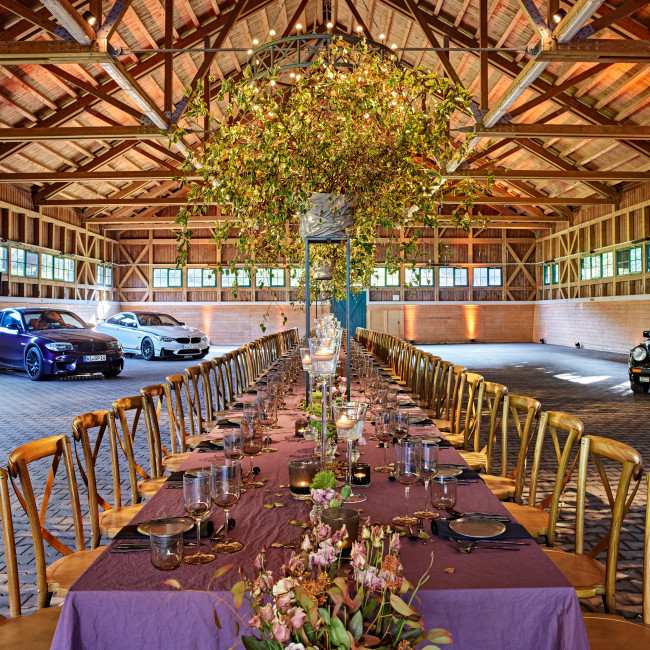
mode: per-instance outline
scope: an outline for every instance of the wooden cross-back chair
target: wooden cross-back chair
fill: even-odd
[[[459,432],[455,430],[455,419],[458,414],[458,408],[459,398],[464,382],[463,376],[467,370],[465,366],[449,364],[445,369],[446,371],[441,379],[438,393],[437,408],[437,415],[434,419],[434,423],[440,431],[455,433]]]
[[[208,389],[204,382],[200,366],[193,366],[185,369],[185,373],[188,378],[190,396],[188,402],[188,409],[191,410],[197,427],[197,434],[209,433],[216,425],[217,421],[209,417],[209,409],[208,405],[209,401]]]
[[[428,410],[432,408],[433,400],[432,395],[433,385],[435,381],[436,373],[439,366],[440,357],[427,353],[422,353],[422,370],[421,377],[419,382],[418,391],[416,402],[421,408]]]
[[[635,448],[616,440],[597,436],[585,436],[581,439],[576,504],[575,537],[575,552],[566,552],[557,548],[544,548],[547,555],[572,583],[580,599],[588,599],[602,594],[606,613],[616,614],[615,591],[621,527],[640,485],[643,473],[643,464],[641,456]],[[587,487],[588,469],[590,458],[596,467],[611,515],[610,524],[605,535],[585,552],[585,507]],[[558,511],[557,504],[551,509],[547,542],[548,547],[554,547]],[[617,486],[614,492],[603,459],[616,463],[616,468],[620,473]],[[606,565],[594,559],[606,549],[607,553]],[[599,508],[598,517],[600,522],[603,508]]]
[[[132,495],[133,503],[139,503],[142,498],[148,499],[159,490],[167,479],[160,474],[152,447],[148,444],[150,467],[149,472],[145,471],[135,460],[133,449],[133,445],[136,436],[147,435],[143,412],[144,402],[142,395],[116,399],[112,405],[118,427],[118,440],[129,464],[129,471],[134,472],[142,478],[136,484],[137,493]],[[145,427],[145,432],[139,433],[138,425],[142,422]]]
[[[184,450],[195,447],[203,440],[203,436],[199,432],[192,408],[191,393],[188,374],[184,373],[178,373],[178,374],[167,376],[166,381],[169,386],[170,394],[172,399],[174,423],[179,441],[180,448]]]
[[[225,388],[222,375],[219,371],[219,366],[212,361],[199,362],[199,368],[201,375],[201,382],[204,389],[206,408],[206,415],[208,420],[214,422],[227,413],[227,402]]]
[[[541,414],[538,430],[535,442],[533,462],[528,485],[528,495],[526,504],[504,502],[504,505],[517,520],[535,537],[541,536],[552,537],[552,532],[549,527],[550,518],[549,509],[557,515],[561,506],[564,490],[578,461],[578,454],[574,452],[575,446],[580,443],[584,429],[583,423],[577,418],[566,413],[554,411],[548,411]],[[557,468],[552,492],[539,500],[537,492],[540,468],[544,457],[544,443],[549,432]],[[560,438],[560,431],[564,437],[564,442]]]
[[[473,469],[490,473],[493,462],[497,435],[501,421],[501,408],[504,396],[507,395],[508,390],[506,386],[492,382],[483,382],[479,389],[476,400],[477,416],[473,432],[466,427],[469,433],[465,441],[464,449],[459,452],[467,464]],[[487,436],[483,445],[481,431],[487,427]]]
[[[114,413],[110,411],[104,410],[82,414],[74,418],[72,426],[75,453],[81,477],[88,490],[89,514],[91,525],[91,549],[98,548],[101,535],[112,537],[140,511],[142,504],[122,505],[122,493],[118,444]],[[96,474],[97,459],[105,436],[108,440],[111,468],[113,495],[112,504],[98,492]],[[129,467],[129,476],[132,494],[137,494],[137,482],[135,468]],[[78,451],[77,443],[82,447],[83,463]]]
[[[99,547],[90,551],[85,549],[84,533],[73,458],[68,436],[60,435],[41,439],[22,445],[10,453],[8,463],[9,476],[19,502],[28,517],[35,558],[38,595],[37,600],[39,608],[46,606],[49,600],[48,592],[63,596],[77,579],[99,555],[106,547]],[[73,550],[50,530],[46,525],[48,508],[55,483],[56,475],[62,460],[67,484],[71,507],[75,541]],[[30,463],[49,460],[50,466],[39,507],[34,491],[29,469]],[[46,542],[64,556],[46,567],[44,543]]]
[[[156,465],[156,475],[161,477],[165,470],[171,471],[177,469],[190,454],[183,451],[182,440],[178,440],[175,423],[174,412],[169,385],[165,383],[142,388],[140,392],[143,398],[143,411],[148,443],[150,451],[150,456],[154,458]],[[169,449],[163,442],[161,431],[161,423],[166,420],[169,428]],[[163,419],[163,409],[167,417]]]
[[[533,439],[534,428],[538,420],[542,405],[539,401],[529,397],[506,393],[503,399],[503,403],[501,423],[501,469],[499,475],[487,474],[482,477],[489,489],[501,500],[514,499],[514,503],[521,503],[527,466],[527,457],[530,445]],[[509,474],[508,469],[508,440],[511,424],[514,424],[515,431],[519,442],[519,448],[516,466]],[[490,461],[490,471],[493,466]]]
[[[615,648],[622,648],[637,649],[650,647],[650,474],[646,474],[646,483],[647,492],[644,543],[642,592],[643,596],[642,611],[642,619],[640,623],[628,620],[621,616],[591,612],[583,612],[583,617],[591,650],[611,650]]]
[[[450,431],[445,437],[455,448],[468,450],[470,441],[474,436],[481,425],[482,407],[484,392],[484,377],[475,373],[463,372],[458,375],[459,386],[454,399]]]
[[[61,607],[48,608],[39,603],[37,612],[28,616],[21,616],[21,604],[19,576],[13,522],[8,483],[8,473],[0,467],[0,513],[6,570],[10,617],[6,618],[0,616],[0,647],[9,648],[28,648],[32,650],[48,650],[51,646],[53,637],[59,618]]]

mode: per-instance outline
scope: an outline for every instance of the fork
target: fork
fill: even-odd
[[[499,545],[495,544],[489,545],[484,545],[478,546],[476,541],[466,545],[454,544],[450,543],[449,546],[453,548],[460,553],[470,553],[479,548],[483,549],[494,550],[499,550],[518,551],[521,549],[513,546]]]

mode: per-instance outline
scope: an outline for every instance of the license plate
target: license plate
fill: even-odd
[[[199,345],[197,344],[186,344],[188,345],[184,345],[183,349],[186,350],[195,350],[199,348]]]
[[[106,355],[88,355],[84,356],[84,362],[97,362],[106,361]]]
[[[639,378],[639,382],[642,383],[650,383],[650,376],[640,376]]]

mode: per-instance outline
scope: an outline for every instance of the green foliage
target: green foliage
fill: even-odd
[[[469,114],[470,95],[462,88],[423,69],[401,69],[395,57],[383,57],[369,52],[364,42],[356,48],[336,39],[315,61],[313,66],[292,80],[276,71],[251,83],[248,71],[241,82],[224,81],[218,100],[228,102],[224,121],[210,115],[199,91],[194,94],[187,112],[189,120],[207,116],[219,129],[182,166],[201,176],[201,181],[181,181],[188,186],[188,205],[178,214],[178,263],[186,263],[193,232],[187,228],[188,218],[206,210],[199,203],[208,202],[222,207],[221,222],[215,225],[215,241],[221,246],[235,236],[236,259],[230,259],[229,266],[243,265],[253,278],[258,267],[270,265],[304,266],[304,243],[298,233],[298,214],[308,209],[312,192],[327,192],[355,198],[355,225],[350,229],[352,285],[357,291],[368,285],[378,253],[392,271],[402,264],[434,262],[421,245],[422,227],[437,227],[442,196],[449,193],[459,200],[449,219],[453,227],[471,228],[473,200],[483,193],[484,187],[467,179],[447,186],[441,177],[450,162],[466,154],[469,141],[452,142],[449,123]],[[313,246],[310,252],[312,262],[328,259],[334,262],[333,291],[341,298],[345,287],[345,245]],[[349,67],[330,66],[330,57],[348,61]]]
[[[311,489],[321,489],[334,488],[336,485],[336,479],[335,475],[333,471],[321,471],[316,474],[310,486]]]

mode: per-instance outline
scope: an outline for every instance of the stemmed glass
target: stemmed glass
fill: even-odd
[[[194,519],[197,532],[197,553],[183,558],[186,563],[194,565],[209,563],[215,559],[214,553],[201,553],[200,526],[203,515],[209,511],[212,505],[211,488],[211,473],[206,469],[197,469],[184,472],[183,478],[183,492],[184,506],[187,513]]]
[[[256,422],[244,420],[241,424],[241,429],[243,437],[243,453],[250,458],[250,479],[246,484],[246,488],[261,488],[265,484],[262,482],[256,482],[252,480],[254,476],[253,457],[260,454],[262,447],[261,431],[256,426]]]
[[[387,450],[390,443],[393,438],[394,432],[394,411],[389,410],[385,410],[375,415],[375,429],[377,439],[383,444],[384,454],[384,465],[379,467],[374,467],[375,471],[385,473],[389,473],[393,471],[393,467],[388,464],[387,455]]]
[[[213,502],[224,510],[225,516],[224,538],[212,546],[212,550],[221,553],[232,553],[243,549],[243,543],[229,539],[229,510],[240,501],[241,493],[241,465],[239,461],[226,461],[222,463],[211,464],[212,476],[212,496]]]
[[[244,454],[243,449],[243,432],[241,428],[238,429],[224,430],[223,435],[223,439],[224,455],[226,459],[233,460],[241,460]]]
[[[434,513],[428,509],[429,482],[436,476],[437,472],[439,447],[436,443],[423,439],[421,442],[422,449],[419,469],[418,473],[419,479],[424,485],[424,506],[423,510],[417,511],[413,514],[420,519],[433,519],[439,517],[438,513]]]
[[[404,441],[408,436],[409,432],[409,414],[398,410],[395,413],[395,436],[398,440],[400,442]]]
[[[415,484],[419,480],[418,471],[420,464],[422,446],[419,442],[407,441],[395,445],[395,453],[396,457],[395,466],[395,476],[398,482],[405,486],[405,516],[393,518],[393,523],[400,526],[405,526],[416,525],[418,521],[415,517],[409,515],[409,494],[411,485]]]
[[[454,507],[456,503],[457,493],[457,481],[456,477],[448,476],[437,476],[432,479],[431,486],[431,503],[437,510],[444,511]]]
[[[335,423],[339,439],[344,439],[347,443],[347,464],[346,485],[352,489],[352,459],[353,443],[357,440],[362,437],[363,427],[367,404],[363,403],[348,402],[341,404],[334,404],[334,411]],[[357,503],[365,501],[367,496],[355,493],[351,493],[346,501],[350,503]]]
[[[270,434],[271,428],[277,421],[277,408],[275,399],[266,394],[258,396],[258,400],[261,424],[265,429],[265,435],[264,439],[265,445],[261,451],[265,453],[277,452],[278,450],[270,446],[271,440]]]

